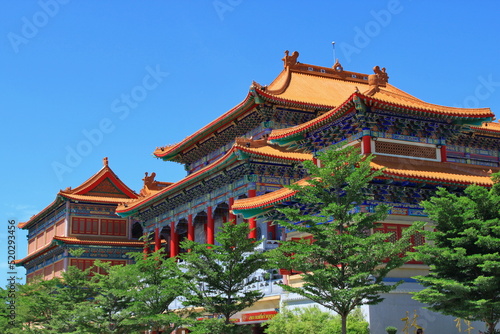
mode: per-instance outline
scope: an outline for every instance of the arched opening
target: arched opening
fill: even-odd
[[[214,211],[214,234],[216,239],[217,234],[221,229],[224,223],[226,223],[228,219],[229,212],[229,208],[228,204],[224,203],[220,203],[216,208]],[[217,242],[214,243],[218,244]]]
[[[176,232],[178,236],[178,241],[179,247],[178,252],[180,253],[185,252],[188,250],[183,248],[182,249],[181,245],[184,240],[187,240],[188,224],[186,219],[180,219],[176,226]]]
[[[206,237],[207,215],[205,211],[201,211],[203,212],[199,212],[193,220],[194,232],[194,241],[195,241],[199,243],[206,243]]]
[[[143,228],[141,224],[142,223],[136,222],[132,225],[131,232],[131,238],[136,239],[138,239],[142,237],[143,235]]]
[[[160,232],[161,248],[163,255],[164,253],[166,257],[169,257],[170,255],[170,250],[169,246],[171,238],[170,237],[170,226],[164,226],[161,230]]]

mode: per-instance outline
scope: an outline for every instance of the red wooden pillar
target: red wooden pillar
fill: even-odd
[[[154,236],[155,246],[155,252],[161,249],[161,243],[160,230],[159,228],[155,228]]]
[[[442,145],[440,149],[441,161],[442,162],[447,162],[447,154],[446,145]]]
[[[214,244],[214,221],[212,212],[212,208],[210,205],[207,209],[207,215],[206,234],[206,238],[207,244]]]
[[[149,245],[148,234],[144,234],[143,236],[144,240],[143,251],[144,257],[145,259],[150,252]]]
[[[362,137],[362,153],[364,154],[368,154],[372,153],[371,146],[371,136],[367,135],[366,135]]]
[[[171,223],[171,227],[170,231],[171,235],[170,252],[170,257],[176,257],[178,254],[178,246],[179,248],[178,241],[178,235],[175,230],[175,223],[173,220]]]
[[[256,219],[255,218],[251,218],[248,220],[249,224],[250,231],[249,235],[249,238],[257,239]],[[248,197],[255,197],[256,195],[256,191],[255,189],[251,189],[249,190],[248,191]]]
[[[179,243],[178,239],[178,235],[176,232],[175,227],[175,223],[173,220],[171,223],[171,227],[170,231],[171,235],[170,252],[170,257],[176,257],[178,254]]]
[[[235,198],[231,197],[229,199],[229,221],[233,223],[234,224],[236,224],[236,214],[235,216],[232,212],[232,207],[234,204],[234,199]]]
[[[188,240],[193,241],[194,241],[194,234],[193,217],[191,213],[189,216],[188,214],[188,225],[187,236]]]

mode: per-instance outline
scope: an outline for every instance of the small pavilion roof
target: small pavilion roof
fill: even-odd
[[[377,170],[384,169],[382,178],[405,180],[420,183],[428,183],[438,185],[453,185],[465,187],[472,184],[490,187],[493,183],[491,179],[491,173],[496,172],[500,169],[491,170],[485,170],[485,166],[466,165],[458,163],[447,163],[424,161],[412,159],[377,156],[371,162],[372,169]],[[235,200],[232,209],[235,214],[243,214],[244,218],[250,218],[271,209],[276,205],[294,197],[297,192],[293,190],[285,187],[276,191],[259,196],[248,198]],[[297,183],[303,185],[307,184],[307,179],[303,179]]]
[[[119,205],[116,211],[120,216],[129,216],[138,210],[175,193],[202,179],[213,175],[238,160],[246,159],[250,157],[258,159],[264,159],[268,161],[289,161],[300,162],[312,159],[312,155],[308,153],[296,152],[288,151],[280,147],[267,145],[266,140],[254,140],[242,138],[238,138],[232,148],[226,154],[216,161],[209,165],[191,174],[179,181],[166,186],[160,189],[150,189],[145,183],[145,188],[141,191],[141,195],[138,199]]]
[[[104,157],[103,162],[104,166],[95,174],[76,188],[72,189],[70,187],[58,192],[55,200],[37,214],[30,218],[27,222],[19,223],[17,227],[25,229],[44,217],[66,200],[77,200],[83,202],[99,203],[112,204],[116,204],[130,201],[139,197],[136,193],[123,183],[108,165],[108,159]]]

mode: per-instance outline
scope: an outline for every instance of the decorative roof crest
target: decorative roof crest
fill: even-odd
[[[331,67],[337,72],[343,72],[343,68],[338,59],[336,59],[336,61],[334,65]]]
[[[376,93],[380,91],[380,86],[384,86],[385,87],[388,81],[388,76],[386,72],[386,68],[384,66],[381,70],[379,66],[374,66],[373,70],[375,74],[372,74],[368,76],[368,83],[370,88],[365,94],[369,96],[373,96]]]
[[[156,174],[155,172],[151,173],[152,174],[148,176],[148,172],[145,172],[145,176],[142,180],[144,181],[144,187],[150,188],[154,187],[155,182],[155,178]]]
[[[289,56],[289,52],[287,49],[285,52],[285,57],[281,59],[284,61],[284,67],[291,67],[299,63],[297,60],[299,55],[300,54],[296,51],[295,50],[291,56]]]

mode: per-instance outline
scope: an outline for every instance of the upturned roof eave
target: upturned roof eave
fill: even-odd
[[[181,159],[176,157],[184,150],[194,145],[204,137],[220,128],[225,126],[241,115],[242,113],[251,109],[256,104],[251,90],[250,90],[244,100],[237,105],[202,128],[180,142],[169,147],[165,147],[163,153],[159,153],[160,148],[157,148],[153,153],[153,157],[160,158],[165,161],[173,161],[182,163]]]
[[[238,207],[238,200],[235,201],[233,208],[233,213],[243,215],[244,218],[247,219],[259,216],[272,209],[277,205],[287,200],[293,199],[298,192],[287,187],[288,190],[283,195],[271,200],[264,200],[255,204]],[[394,178],[395,179],[411,181],[417,183],[426,183],[436,185],[443,185],[465,187],[474,184],[476,184],[487,187],[491,187],[493,183],[486,182],[482,183],[471,181],[459,181],[449,180],[442,178],[420,177],[416,176],[412,177],[406,175],[402,175],[396,172],[384,172],[384,176],[380,177],[380,179]],[[255,197],[252,199],[255,201]]]
[[[133,205],[125,207],[123,205],[117,208],[116,213],[123,217],[128,217],[135,214],[141,209],[147,206],[179,191],[203,178],[208,174],[212,174],[221,170],[236,161],[241,159],[238,155],[238,150],[249,157],[261,158],[266,159],[271,159],[277,161],[288,161],[301,162],[309,159],[307,156],[302,158],[283,155],[273,155],[269,153],[258,152],[258,151],[235,144],[225,155],[215,162],[177,182],[154,194]]]
[[[38,213],[31,217],[28,221],[19,223],[17,227],[21,229],[27,229],[37,222],[40,218],[41,219],[51,211],[57,207],[62,203],[66,201],[66,197],[65,199],[61,194],[61,190],[56,196],[56,197],[53,202],[52,202],[43,209]]]
[[[470,123],[474,124],[493,120],[494,116],[489,108],[483,108],[484,111],[489,111],[489,114],[479,115],[465,115],[458,113],[446,113],[435,110],[423,108],[419,108],[385,101],[372,97],[367,96],[358,92],[354,92],[343,104],[320,116],[315,119],[301,125],[289,129],[289,131],[282,134],[274,135],[271,133],[269,137],[269,142],[281,145],[287,145],[285,144],[292,141],[290,137],[296,137],[300,138],[305,133],[313,130],[339,117],[345,113],[340,113],[345,106],[352,103],[353,104],[356,97],[361,99],[365,103],[371,106],[383,106],[391,108],[396,108],[409,111],[413,113],[417,113],[432,114],[440,117],[444,119],[452,119],[455,123],[459,123],[461,119],[465,123]]]
[[[116,213],[122,217],[127,217],[136,213],[141,209],[153,203],[163,199],[187,186],[188,186],[195,182],[207,174],[208,172],[213,173],[219,171],[220,169],[237,160],[237,158],[233,148],[222,157],[216,162],[215,162],[177,182],[150,196],[145,198],[137,203],[127,206],[122,205],[117,208]]]
[[[60,191],[61,195],[69,194],[73,194],[82,195],[92,190],[103,181],[108,178],[113,182],[124,195],[130,198],[137,198],[138,195],[123,182],[106,163],[100,170],[85,181],[77,187],[73,189],[65,191]]]
[[[172,161],[182,163],[181,159],[177,157],[181,152],[217,129],[225,126],[239,116],[241,112],[248,111],[256,105],[261,104],[264,102],[279,103],[289,106],[313,109],[328,110],[334,107],[329,105],[318,104],[281,98],[265,92],[261,89],[252,86],[245,100],[228,112],[219,117],[210,123],[205,127],[199,130],[195,133],[182,141],[167,148],[160,154],[158,152],[159,148],[153,152],[153,156],[160,158],[165,161]],[[220,122],[224,119],[224,123]],[[249,104],[250,101],[254,103]]]

